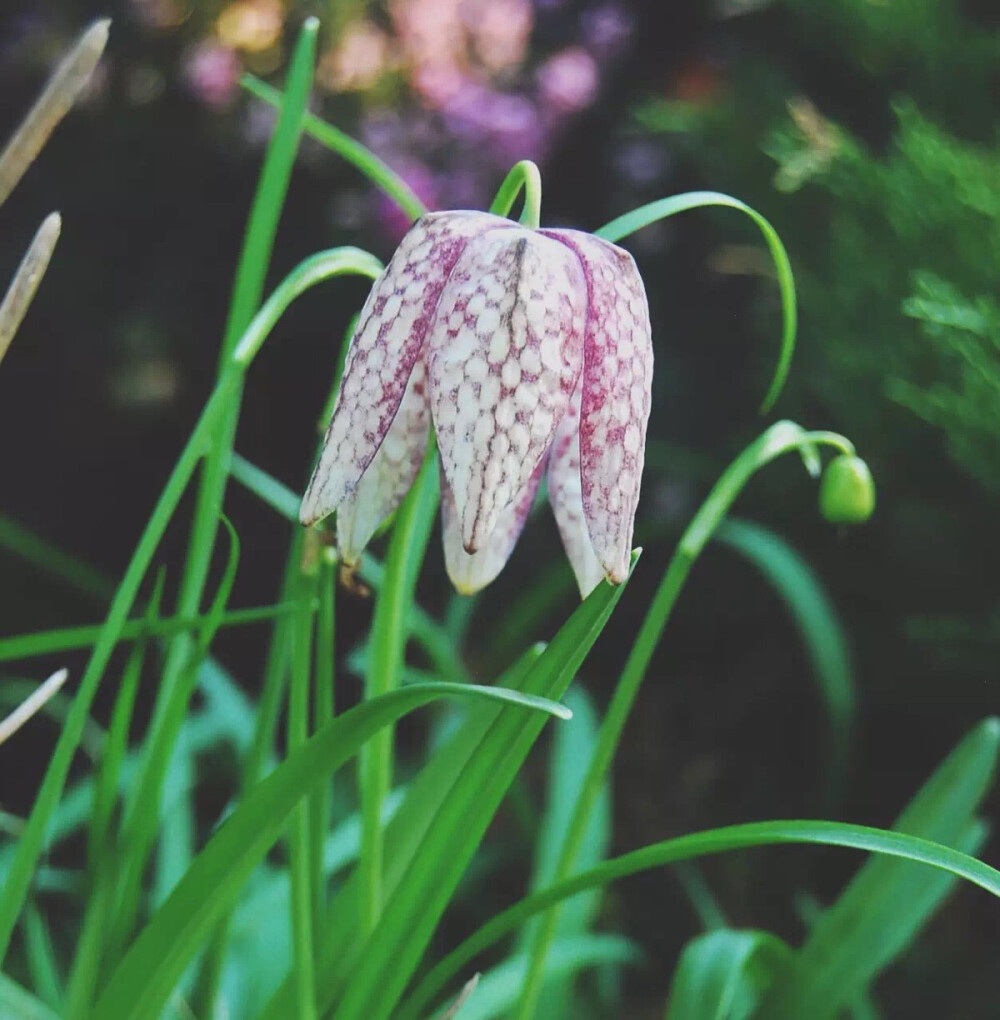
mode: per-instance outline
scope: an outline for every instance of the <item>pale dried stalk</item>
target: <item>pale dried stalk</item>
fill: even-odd
[[[458,998],[455,1002],[442,1016],[439,1020],[454,1020],[463,1006],[467,1003],[479,983],[480,976],[477,972],[466,984],[463,988]]]
[[[62,669],[52,675],[15,709],[5,718],[0,723],[0,746],[15,733],[37,713],[61,688],[68,677],[68,670]]]
[[[59,64],[39,98],[0,156],[0,205],[4,202],[43,147],[54,129],[76,101],[97,65],[107,42],[110,24],[110,19],[102,19],[93,23],[81,36],[75,46]]]
[[[0,307],[0,361],[2,361],[15,334],[24,318],[49,263],[61,230],[61,219],[58,213],[51,213],[42,223],[20,265]]]

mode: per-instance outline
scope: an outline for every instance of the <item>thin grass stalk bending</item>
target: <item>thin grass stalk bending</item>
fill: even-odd
[[[314,847],[311,834],[312,819],[309,799],[303,799],[293,810],[288,832],[292,945],[292,968],[296,990],[296,1017],[300,1020],[317,1020],[314,967],[314,939],[315,929],[312,884],[314,876],[311,859]],[[318,577],[318,564],[301,564],[296,586],[299,606],[291,619],[291,663],[288,704],[288,751],[291,755],[306,742],[309,734],[309,709],[315,611],[313,607]]]
[[[571,873],[592,810],[618,745],[647,668],[693,564],[741,491],[756,471],[783,453],[823,442],[843,451],[853,452],[853,446],[844,438],[824,434],[820,439],[791,422],[781,421],[772,426],[740,454],[722,474],[683,534],[662,578],[623,669],[600,729],[594,753],[576,803],[554,874],[554,881],[561,881]],[[543,981],[547,948],[554,935],[557,913],[553,910],[540,924],[531,950],[531,961],[516,1016],[520,1020],[529,1020],[533,1016]]]
[[[541,196],[542,186],[540,173],[536,164],[530,160],[522,160],[515,164],[502,183],[489,209],[491,213],[501,216],[508,216],[519,194],[524,191],[524,201],[520,221],[523,225],[538,229],[540,222]]]
[[[411,218],[415,221],[429,210],[404,179],[366,147],[336,127],[311,113],[306,113],[302,124],[306,133],[353,165]],[[280,107],[283,97],[281,92],[251,75],[242,76],[241,85],[251,94],[274,107]]]
[[[733,825],[689,834],[629,852],[529,896],[491,919],[434,967],[420,982],[394,1020],[417,1020],[470,961],[536,915],[582,892],[654,868],[732,851],[772,845],[815,845],[846,848],[918,862],[960,877],[1000,898],[1000,871],[964,853],[916,836],[854,824],[819,820],[776,820]]]

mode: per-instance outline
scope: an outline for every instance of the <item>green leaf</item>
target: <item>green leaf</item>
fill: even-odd
[[[497,706],[474,705],[464,723],[444,746],[431,756],[409,787],[404,801],[386,829],[383,889],[387,900],[396,896],[396,889],[419,850],[443,803],[460,777],[470,765],[480,745],[501,711]],[[354,927],[344,924],[342,919],[358,917],[360,890],[359,874],[355,873],[342,888],[327,911],[319,965],[321,1002],[333,1000],[337,983],[331,976],[333,971],[359,951]],[[497,680],[497,686],[522,691],[528,673],[542,654],[543,646],[533,646]],[[272,1020],[284,1020],[292,1009],[291,984],[285,981],[262,1015]]]
[[[565,980],[570,979],[583,969],[597,966],[633,964],[641,960],[641,954],[633,942],[619,936],[590,934],[559,938],[552,945],[547,971],[548,977]],[[527,968],[527,957],[524,953],[514,956],[482,975],[474,992],[458,1014],[455,1020],[494,1020],[507,1014],[516,1003]],[[556,1018],[570,1017],[569,1013],[550,1013],[544,1015]]]
[[[763,1015],[769,1018],[832,1017],[844,1005],[852,1001],[884,967],[903,951],[952,887],[949,875],[935,875],[904,861],[874,858],[863,867],[813,927],[780,984],[769,994]],[[972,819],[994,777],[1000,745],[1000,720],[990,718],[970,732],[928,780],[895,823],[895,830],[951,847],[976,848],[984,832]]]
[[[4,974],[0,973],[0,1015],[16,1020],[59,1020],[58,1015],[45,1004]]]
[[[610,222],[595,232],[597,236],[616,242],[650,224],[684,211],[712,206],[728,207],[743,212],[753,220],[762,233],[775,265],[780,289],[783,314],[783,326],[779,358],[773,377],[761,407],[762,413],[770,410],[780,394],[786,380],[794,351],[797,325],[797,314],[795,284],[788,256],[780,237],[769,222],[758,212],[739,200],[721,193],[706,191],[676,195],[647,204]]]
[[[498,688],[439,683],[405,688],[360,705],[329,723],[286,759],[276,770],[254,788],[193,861],[185,876],[134,941],[112,975],[93,1012],[93,1020],[147,1020],[164,1006],[173,988],[221,916],[231,906],[249,876],[281,834],[293,807],[332,771],[351,758],[372,734],[422,705],[444,697],[479,697],[564,717],[567,710],[544,699]]]
[[[968,855],[932,841],[897,832],[846,823],[800,820],[740,824],[694,833],[646,847],[612,859],[595,868],[528,897],[493,918],[430,971],[407,1001],[406,1019],[418,1015],[473,958],[537,914],[585,890],[600,887],[618,879],[664,865],[730,851],[772,845],[807,844],[849,848],[927,865],[969,881],[1000,898],[1000,872]]]
[[[349,964],[332,970],[330,979],[321,986],[320,1009],[329,1009],[336,998],[339,1020],[381,1020],[400,1017],[396,1010],[400,996],[417,966],[456,887],[494,815],[541,730],[543,720],[527,720],[507,711],[500,713],[479,744],[470,761],[445,798],[403,878],[387,902],[379,924]],[[600,584],[576,610],[525,677],[524,692],[561,699],[620,598],[624,587]]]
[[[731,547],[755,566],[773,586],[784,602],[801,634],[825,705],[830,727],[830,747],[826,780],[828,808],[838,801],[845,783],[855,714],[855,689],[847,639],[831,600],[816,575],[799,554],[780,537],[767,529],[747,521],[730,519],[723,522],[716,533],[717,540]]]
[[[766,932],[722,929],[697,937],[685,946],[673,976],[665,1020],[748,1020],[762,995],[791,955],[791,949],[778,938]]]

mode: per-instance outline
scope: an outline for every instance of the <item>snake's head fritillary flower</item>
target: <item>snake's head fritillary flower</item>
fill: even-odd
[[[432,421],[440,453],[445,561],[451,580],[461,592],[474,592],[494,579],[508,559],[545,473],[555,519],[583,596],[603,578],[618,584],[626,578],[643,463],[653,361],[647,297],[630,254],[595,236],[572,230],[532,230],[483,212],[453,211],[427,214],[410,229],[368,297],[349,348],[341,389],[320,457],[301,507],[301,521],[309,526],[336,510],[338,547],[345,562],[354,563],[379,525],[402,501],[424,458]]]

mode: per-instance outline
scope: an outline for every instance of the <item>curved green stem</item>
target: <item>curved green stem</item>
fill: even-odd
[[[736,209],[746,214],[756,223],[764,237],[775,265],[780,289],[783,314],[783,325],[781,345],[777,366],[760,409],[761,413],[766,413],[772,408],[786,381],[794,351],[797,323],[796,295],[793,276],[787,253],[776,231],[766,218],[745,203],[722,193],[705,191],[686,193],[652,202],[609,222],[594,233],[598,236],[616,242],[644,227],[680,212],[698,208],[720,206]]]
[[[428,209],[400,175],[395,172],[366,147],[337,128],[311,113],[306,112],[302,121],[303,130],[322,144],[329,148],[355,167],[414,220],[425,214]],[[241,80],[241,85],[253,95],[274,107],[280,106],[283,93],[247,73]]]
[[[536,164],[529,160],[521,160],[511,169],[502,183],[489,210],[492,214],[508,216],[520,192],[524,190],[524,202],[520,220],[523,225],[536,229],[540,226],[541,196],[542,186],[540,172]]]
[[[929,840],[896,832],[847,823],[806,820],[781,820],[733,825],[687,835],[658,843],[610,860],[526,898],[489,921],[425,976],[395,1020],[415,1020],[469,961],[538,914],[579,893],[646,870],[706,856],[742,849],[771,845],[806,844],[840,847],[878,853],[927,865],[967,880],[1000,898],[1000,872],[967,854]]]
[[[621,738],[623,730],[656,647],[693,564],[750,478],[767,463],[784,453],[817,443],[832,445],[840,451],[852,444],[837,434],[807,432],[792,422],[780,421],[768,429],[740,454],[721,475],[683,534],[663,576],[626,663],[600,728],[593,756],[575,805],[554,873],[554,881],[558,882],[569,874],[575,862],[594,805]],[[540,924],[533,943],[517,1016],[518,1020],[528,1020],[533,1016],[542,984],[548,947],[554,935],[557,916],[553,910]]]

